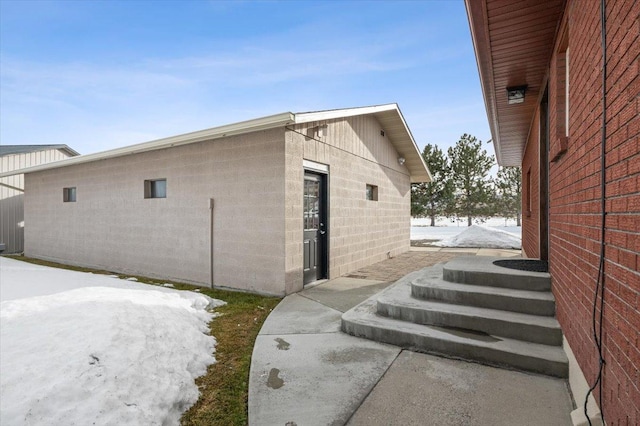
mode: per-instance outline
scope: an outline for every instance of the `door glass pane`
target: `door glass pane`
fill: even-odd
[[[319,181],[312,179],[305,179],[304,188],[304,200],[303,204],[304,214],[304,230],[317,230],[319,227]]]

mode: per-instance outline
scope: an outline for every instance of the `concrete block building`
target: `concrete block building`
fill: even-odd
[[[465,0],[490,125],[498,161],[503,166],[522,166],[523,186],[523,250],[526,256],[548,261],[557,308],[556,314],[565,336],[565,349],[574,354],[577,364],[570,371],[570,379],[578,407],[572,415],[575,424],[586,424],[582,406],[588,386],[595,385],[594,394],[607,424],[640,424],[640,3],[636,0],[548,0],[539,2],[520,0]],[[574,385],[582,374],[587,382],[578,391]],[[599,423],[600,418],[592,407],[592,421]],[[599,348],[593,335],[598,336]]]
[[[23,211],[24,193],[24,174],[17,174],[0,178],[0,253],[22,253],[24,246],[24,215]],[[65,145],[0,145],[0,173],[9,173],[24,168],[61,160],[79,155],[77,152]]]
[[[409,250],[410,183],[430,180],[430,175],[397,104],[388,105],[305,113],[284,113],[25,169],[25,232],[25,255],[64,263],[267,294],[284,295],[301,290],[305,284],[335,277]]]

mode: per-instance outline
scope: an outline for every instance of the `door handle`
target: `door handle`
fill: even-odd
[[[325,235],[326,233],[326,231],[321,230],[318,232],[322,235]]]

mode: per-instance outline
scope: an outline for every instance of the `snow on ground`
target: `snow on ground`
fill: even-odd
[[[410,236],[411,240],[428,240],[437,241],[448,240],[453,238],[469,228],[467,225],[466,218],[457,222],[453,222],[448,219],[437,219],[435,228],[430,226],[430,219],[426,218],[412,218],[411,223],[411,231]],[[521,236],[521,227],[515,226],[515,221],[502,218],[491,218],[481,225],[492,230],[508,232],[519,237]],[[450,248],[455,246],[446,246]],[[488,246],[485,248],[494,248]]]
[[[0,257],[0,377],[0,425],[81,425],[90,424],[103,425],[178,424],[181,414],[197,400],[199,392],[194,379],[206,372],[206,367],[214,362],[215,337],[209,335],[208,323],[213,315],[204,308],[212,308],[225,303],[201,294],[142,284],[107,276],[51,268]]]
[[[434,246],[443,247],[469,247],[478,248],[521,249],[521,237],[502,230],[478,225],[472,225],[471,227],[467,227],[464,231],[456,235],[437,242],[433,243]]]

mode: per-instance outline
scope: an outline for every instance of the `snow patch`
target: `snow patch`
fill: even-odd
[[[476,248],[518,249],[521,249],[521,238],[514,234],[498,229],[477,225],[473,225],[456,235],[437,242],[433,243],[434,246],[443,247]]]
[[[201,294],[142,284],[101,275],[49,268],[0,257],[0,291],[3,297],[14,296],[0,303],[0,397],[2,404],[0,424],[54,425],[59,424],[135,425],[144,424],[178,425],[181,414],[197,401],[199,391],[193,379],[206,373],[206,368],[214,362],[215,338],[209,334],[209,322],[214,315],[206,310],[225,303]]]

